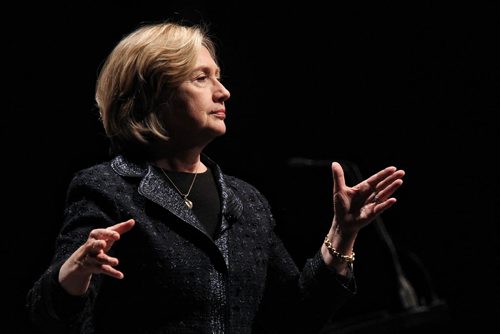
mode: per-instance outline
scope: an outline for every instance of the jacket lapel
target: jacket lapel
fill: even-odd
[[[219,166],[206,156],[202,154],[202,159],[204,163],[210,166],[213,171],[215,179],[221,197],[222,223],[221,221],[220,235],[231,226],[231,224],[238,220],[243,210],[243,206],[241,201],[234,193],[230,186],[226,182],[225,178]]]
[[[149,164],[139,164],[127,160],[122,156],[117,156],[111,163],[112,167],[119,175],[131,177],[142,177],[139,185],[138,192],[146,198],[159,205],[204,234],[211,239],[208,235],[203,227],[191,210],[187,208],[183,200],[174,188],[164,178],[156,168]]]
[[[122,156],[117,156],[111,163],[112,168],[120,175],[130,177],[138,177],[142,178],[138,190],[140,194],[169,211],[204,234],[211,239],[197,218],[190,209],[188,209],[180,196],[167,180],[166,181],[157,168],[147,163],[137,163],[126,159]],[[241,200],[236,196],[231,188],[226,182],[225,178],[219,166],[204,154],[201,160],[213,170],[216,182],[221,198],[222,221],[219,235],[223,234],[240,216],[243,210],[243,206]]]

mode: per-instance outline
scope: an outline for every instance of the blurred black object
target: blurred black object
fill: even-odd
[[[447,303],[438,297],[427,269],[418,256],[410,250],[403,253],[398,250],[380,215],[373,223],[369,225],[360,233],[356,247],[357,254],[355,272],[359,290],[354,299],[350,302],[333,317],[322,333],[360,334],[365,333],[416,333],[428,329],[449,329],[450,317]],[[328,229],[332,217],[324,217],[324,212],[331,212],[331,195],[332,184],[326,184],[324,180],[331,180],[331,160],[319,160],[298,157],[287,160],[288,173],[285,179],[299,189],[300,196],[296,195],[296,191],[290,192],[291,196],[283,199],[280,213],[288,224],[280,229],[285,242],[290,244],[292,254],[300,264],[315,250],[324,236],[324,231]],[[345,160],[334,160],[341,164],[345,173],[346,183],[351,186],[361,182],[364,178],[357,163]],[[294,245],[304,245],[306,250],[300,247],[294,248]]]

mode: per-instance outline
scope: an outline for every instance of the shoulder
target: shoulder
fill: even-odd
[[[242,179],[235,176],[229,175],[225,175],[225,179],[228,186],[231,190],[241,198],[245,200],[256,201],[260,202],[266,206],[268,206],[268,202],[265,196],[261,193],[259,189],[250,183]]]
[[[73,182],[82,182],[86,183],[97,182],[103,182],[121,181],[125,177],[137,177],[142,178],[147,174],[148,170],[147,164],[139,163],[128,160],[122,156],[118,156],[110,160],[99,163],[81,170],[76,173],[73,178]]]
[[[113,160],[108,160],[77,171],[73,176],[69,184],[68,191],[74,193],[79,193],[82,191],[86,193],[89,191],[93,193],[95,192],[102,193],[111,193],[115,192],[119,189],[123,188],[128,182],[123,176],[116,172],[113,166]]]
[[[237,191],[254,192],[260,194],[259,190],[254,186],[248,182],[242,179],[235,176],[225,174],[225,179],[228,186],[229,187],[234,190]]]
[[[260,198],[265,201],[264,197],[257,188],[248,182],[238,177],[225,173],[220,167],[217,163],[204,154],[202,154],[202,161],[209,166],[212,170],[216,179],[221,185],[223,191],[228,190],[236,195],[240,198],[244,200],[250,197],[255,197]]]
[[[106,161],[80,170],[75,173],[72,179],[72,183],[86,183],[100,181],[104,179],[112,177],[115,173],[111,167],[111,161]]]

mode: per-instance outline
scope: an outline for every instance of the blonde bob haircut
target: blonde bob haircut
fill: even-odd
[[[198,52],[202,47],[206,47],[215,61],[216,59],[214,42],[209,37],[204,26],[187,26],[176,23],[165,22],[143,25],[123,38],[115,47],[104,62],[97,79],[95,99],[106,134],[110,140],[113,153],[136,156],[146,158],[153,152],[156,145],[170,139],[162,120],[161,111],[168,107],[177,87],[191,75],[194,68]]]

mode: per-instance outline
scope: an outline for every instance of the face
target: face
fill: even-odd
[[[167,111],[166,119],[167,129],[172,140],[177,142],[179,141],[185,144],[201,145],[206,144],[216,137],[224,134],[226,130],[225,121],[226,113],[225,102],[230,96],[229,91],[224,87],[220,81],[220,70],[206,48],[202,48],[199,53],[197,58],[196,65],[188,80],[182,83],[178,89],[176,97],[173,103],[173,108]]]

